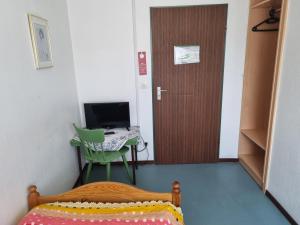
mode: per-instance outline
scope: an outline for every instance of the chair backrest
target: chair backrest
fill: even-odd
[[[78,128],[74,123],[73,125],[79,136],[79,138],[81,142],[81,144],[84,149],[85,157],[88,159],[93,157],[93,154],[96,149],[98,150],[100,149],[102,153],[103,151],[103,145],[102,145],[104,141],[104,130],[102,129],[89,130],[89,129]]]

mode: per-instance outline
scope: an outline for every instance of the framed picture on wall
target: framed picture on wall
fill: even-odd
[[[49,33],[48,25],[48,21],[46,19],[30,14],[28,14],[28,18],[31,37],[31,39],[33,50],[34,58],[36,69],[48,68],[53,66],[51,47]]]

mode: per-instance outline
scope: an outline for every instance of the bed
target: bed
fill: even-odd
[[[139,225],[184,225],[183,218],[180,206],[181,199],[179,182],[175,181],[172,187],[172,192],[168,193],[151,192],[131,186],[126,184],[114,182],[99,182],[87,184],[61,194],[48,196],[43,196],[38,193],[36,185],[28,188],[28,205],[30,212],[20,220],[19,225],[89,225],[128,225],[132,224]]]

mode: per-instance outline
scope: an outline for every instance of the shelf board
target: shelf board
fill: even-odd
[[[252,9],[259,8],[267,8],[272,7],[272,0],[264,0],[262,1],[257,3],[251,6]]]
[[[281,6],[281,0],[265,0],[261,1],[257,3],[252,5],[251,7],[252,9],[261,8],[280,8]]]
[[[259,129],[242,129],[241,132],[243,134],[256,144],[261,148],[264,150],[266,150],[267,136],[267,130]]]
[[[259,185],[262,187],[263,185],[263,180],[264,162],[264,154],[240,154],[239,157],[240,162],[243,166],[258,184]]]

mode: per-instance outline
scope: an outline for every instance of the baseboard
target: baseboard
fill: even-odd
[[[277,200],[269,191],[266,191],[266,195],[278,209],[285,217],[290,223],[292,225],[298,225],[298,224],[292,217],[284,208]]]
[[[221,158],[220,157],[219,162],[239,162],[239,159],[237,158]]]

